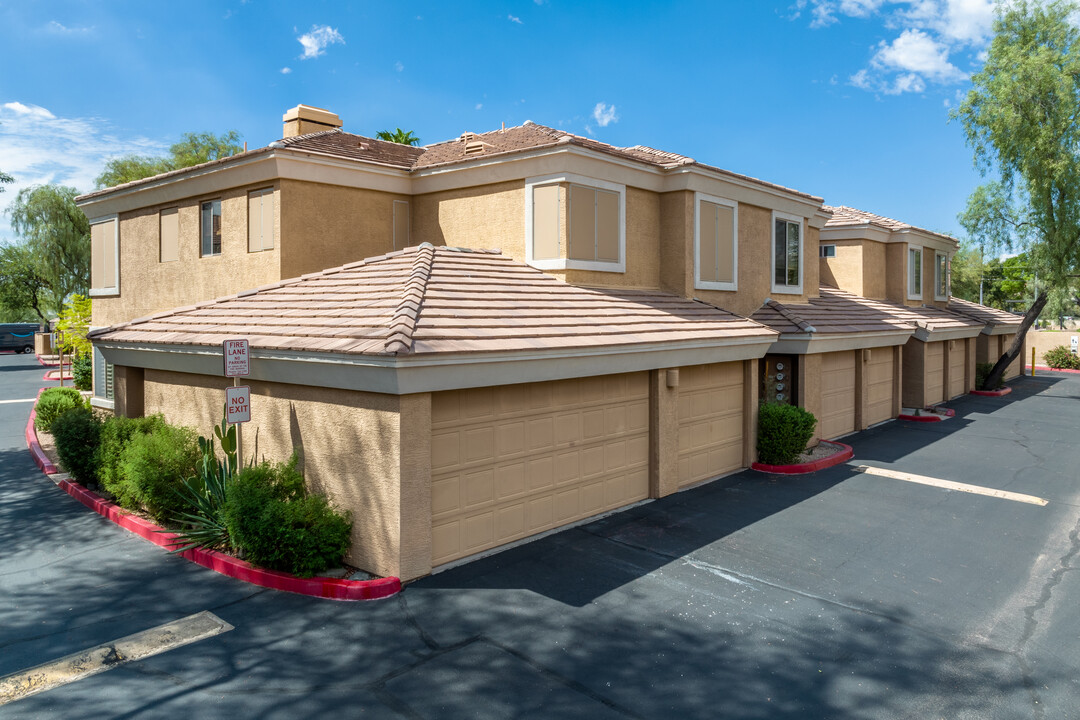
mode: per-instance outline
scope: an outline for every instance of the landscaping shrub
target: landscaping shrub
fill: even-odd
[[[74,387],[80,390],[88,391],[92,389],[92,358],[90,353],[85,353],[75,356],[71,363],[71,369]]]
[[[243,551],[248,561],[263,567],[292,573],[301,577],[308,577],[321,570],[339,564],[349,546],[351,527],[350,514],[337,512],[323,496],[307,494],[294,457],[289,463],[274,465],[265,463],[243,470],[229,485],[223,515],[232,543]]]
[[[981,390],[986,379],[989,375],[994,366],[995,363],[976,363],[976,377],[975,388]],[[998,379],[997,388],[1000,388],[1004,386],[1004,379]]]
[[[121,505],[131,509],[144,508],[157,522],[164,522],[177,513],[186,509],[186,504],[176,490],[184,479],[195,474],[201,457],[195,433],[191,428],[173,426],[162,422],[145,434],[134,434],[121,452],[116,480],[112,491]]]
[[[63,467],[79,483],[86,485],[96,482],[97,474],[96,452],[99,444],[101,429],[101,422],[87,406],[82,405],[69,409],[53,421],[51,426],[58,456]]]
[[[98,477],[103,488],[114,495],[119,495],[120,471],[120,463],[122,452],[134,436],[149,434],[166,423],[161,415],[154,415],[143,418],[129,418],[114,416],[107,417],[103,422],[100,441],[97,452]]]
[[[36,414],[35,427],[38,431],[50,432],[53,423],[59,416],[72,409],[85,406],[82,395],[76,389],[68,387],[55,387],[44,390],[41,395],[35,407]]]
[[[813,414],[800,407],[777,403],[763,403],[759,409],[759,422],[757,448],[760,462],[773,465],[793,464],[805,449],[813,434],[817,421]]]
[[[1080,357],[1073,355],[1070,349],[1063,345],[1044,352],[1044,360],[1049,367],[1055,369],[1080,369]]]

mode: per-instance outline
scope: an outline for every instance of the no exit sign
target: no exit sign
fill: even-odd
[[[228,423],[241,423],[250,421],[250,390],[249,386],[235,386],[226,388],[226,419]]]
[[[249,344],[247,339],[223,340],[223,352],[225,371],[225,377],[243,377],[250,374],[249,355]]]

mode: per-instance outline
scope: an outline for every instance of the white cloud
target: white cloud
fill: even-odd
[[[518,17],[511,15],[513,14],[508,14],[507,18],[510,21],[517,24],[523,24],[522,20]]]
[[[892,43],[886,44],[883,40],[871,63],[875,66],[907,73],[914,73],[936,82],[943,83],[965,79],[966,75],[949,62],[949,48],[943,43],[939,42],[923,31],[912,29],[906,29]]]
[[[483,104],[481,103],[477,103],[475,106],[475,110],[482,110],[483,106]]]
[[[51,33],[69,35],[87,34],[93,31],[95,27],[68,27],[55,20],[51,20],[46,26],[46,30]]]
[[[291,68],[286,66],[286,67],[281,68],[280,73],[283,74],[289,74],[293,71],[292,70]]]
[[[610,106],[602,102],[598,102],[592,112],[592,116],[596,122],[601,127],[606,127],[610,124],[619,120],[614,104]]]
[[[397,72],[401,72],[404,70],[404,66],[400,61],[396,61],[394,67]]]
[[[886,94],[897,95],[907,92],[920,93],[925,91],[926,85],[922,77],[914,73],[909,73],[898,75],[894,80],[891,85],[886,86],[883,90]]]
[[[344,38],[337,29],[325,26],[313,26],[309,32],[299,36],[297,39],[303,47],[303,52],[299,59],[303,60],[315,58],[325,54],[325,48],[332,44],[345,44]]]
[[[103,118],[74,118],[58,117],[44,107],[12,101],[0,105],[0,169],[14,176],[16,182],[6,186],[0,197],[0,241],[13,238],[6,213],[7,207],[19,190],[32,185],[54,183],[76,187],[83,193],[91,190],[106,161],[127,154],[157,155],[165,152],[168,144],[141,137],[121,137]]]

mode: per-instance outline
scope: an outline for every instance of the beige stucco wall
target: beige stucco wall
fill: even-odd
[[[886,299],[887,291],[886,287],[887,277],[886,267],[887,259],[886,244],[872,241],[864,241],[862,249],[863,276],[863,289],[861,294],[865,297],[877,299]]]
[[[886,299],[902,304],[908,304],[907,295],[907,282],[906,267],[907,247],[906,243],[891,243],[886,246],[885,281]],[[920,304],[918,300],[911,304]]]
[[[268,186],[264,183],[230,190],[221,194],[187,199],[181,202],[147,207],[120,216],[120,292],[118,296],[94,297],[92,303],[92,326],[107,326],[157,312],[212,299],[279,280],[280,217],[280,189],[275,194],[275,249],[252,253],[248,251],[247,192]],[[200,220],[200,202],[218,198],[222,199],[222,253],[216,256],[201,257]],[[160,210],[178,207],[179,243],[177,261],[160,263]]]
[[[286,461],[295,447],[301,454],[301,467],[309,487],[328,496],[338,507],[353,511],[352,547],[346,559],[352,564],[377,574],[411,578],[427,573],[422,558],[417,566],[408,542],[424,543],[423,533],[430,532],[430,420],[430,395],[399,396],[255,381],[248,381],[252,395],[252,422],[243,425],[244,453],[249,459],[254,451],[257,430],[259,459]],[[220,420],[227,378],[146,369],[143,395],[146,414],[162,413],[170,422],[194,427],[200,434],[209,435]]]
[[[393,204],[395,200],[411,201],[409,196],[370,190],[291,180],[281,180],[281,278],[290,278],[383,254],[393,250]],[[409,245],[420,244],[414,227]]]
[[[1044,352],[1060,346],[1070,348],[1072,336],[1080,338],[1080,331],[1071,331],[1029,330],[1025,338],[1025,345],[1022,353],[1023,363],[1026,367],[1030,365],[1032,347],[1036,352],[1036,365],[1045,365]],[[979,362],[986,362],[987,360],[980,359]],[[1008,335],[1010,342],[1013,335]]]
[[[659,202],[660,214],[659,275],[660,289],[685,297],[693,297],[694,253],[693,249],[694,229],[694,193],[689,191],[678,191],[661,194]]]
[[[554,275],[572,284],[598,287],[609,286],[659,289],[660,284],[660,243],[661,239],[660,194],[627,186],[626,193],[625,232],[626,254],[626,272],[617,273],[577,270],[551,271]]]
[[[819,274],[821,282],[856,294],[863,294],[863,241],[831,241],[825,244],[834,245],[836,250],[835,258],[819,258]]]
[[[524,180],[450,190],[414,196],[412,208],[413,245],[425,241],[440,246],[449,246],[479,249],[501,249],[504,254],[524,262],[525,258],[525,189]]]

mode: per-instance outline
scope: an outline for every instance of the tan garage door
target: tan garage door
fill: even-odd
[[[680,487],[708,479],[741,468],[743,463],[743,363],[733,362],[680,368],[678,411],[678,479]]]
[[[870,350],[870,358],[866,366],[867,380],[867,401],[865,422],[869,426],[892,418],[894,391],[893,387],[894,381],[894,347],[883,347]]]
[[[819,420],[819,428],[820,437],[827,439],[853,432],[855,428],[855,351],[850,351],[822,354],[821,401],[821,416]]]
[[[965,394],[966,390],[966,380],[965,376],[966,358],[965,348],[967,341],[962,339],[952,342],[949,352],[949,399]]]
[[[432,396],[432,562],[435,566],[646,498],[648,493],[648,373],[630,374],[437,393]]]
[[[928,405],[933,405],[944,401],[944,356],[943,341],[925,343],[925,364],[924,369],[925,377],[926,401]]]

